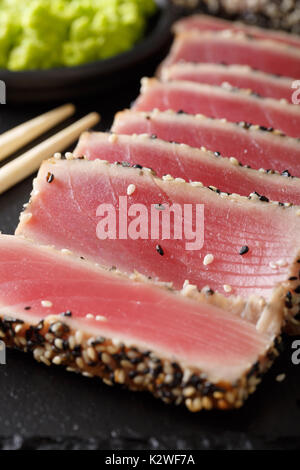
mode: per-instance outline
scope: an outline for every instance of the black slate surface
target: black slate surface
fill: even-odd
[[[13,351],[8,352],[7,365],[0,366],[0,449],[204,449],[300,449],[300,366],[293,365],[291,360],[292,352],[291,344],[294,339],[285,338],[285,351],[264,379],[255,395],[250,398],[243,409],[230,412],[204,412],[194,415],[184,409],[167,406],[144,393],[133,393],[104,385],[98,379],[89,379],[65,372],[57,367],[48,368],[36,362],[28,355]],[[78,104],[78,118],[91,111],[98,111],[104,116],[99,129],[107,129],[115,112],[129,105],[138,94],[139,86],[138,82],[125,86],[120,83],[120,88],[110,95],[95,98]],[[32,177],[0,197],[0,230],[5,233],[13,233],[23,204],[28,201],[32,185]],[[0,105],[0,133],[50,108],[25,106],[14,109],[8,105]],[[275,377],[283,372],[288,375],[283,383],[276,382]]]

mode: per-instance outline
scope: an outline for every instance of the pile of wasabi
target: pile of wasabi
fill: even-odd
[[[157,8],[155,0],[0,0],[0,68],[16,71],[25,70],[45,69],[74,66],[98,60],[106,59],[129,50],[142,38],[145,33],[149,18],[155,13]]]

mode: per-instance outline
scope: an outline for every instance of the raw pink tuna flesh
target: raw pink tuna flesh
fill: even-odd
[[[300,177],[300,142],[295,139],[260,130],[253,126],[244,129],[244,122],[239,125],[221,120],[207,118],[202,115],[196,116],[184,114],[178,114],[172,111],[143,113],[127,110],[116,115],[112,131],[118,134],[144,134],[155,135],[159,138],[168,141],[174,141],[187,144],[193,147],[205,147],[210,150],[219,152],[226,157],[234,156],[245,165],[247,164],[256,169],[263,168],[277,170],[281,172],[288,170],[294,176]]]
[[[165,83],[157,81],[156,79],[144,79],[141,94],[132,108],[137,111],[150,111],[156,109],[163,111],[168,110],[172,110],[177,111],[182,110],[191,114],[195,114],[202,113],[209,117],[220,118],[224,118],[232,122],[245,121],[267,127],[278,129],[291,137],[300,137],[300,107],[296,105],[286,104],[270,98],[260,98],[235,89],[230,90],[214,86],[183,81],[174,81]]]
[[[51,315],[58,315],[68,310],[72,312],[72,318],[63,317],[62,321],[74,328],[95,336],[103,336],[121,341],[130,346],[134,346],[157,352],[165,357],[180,361],[183,365],[196,367],[208,373],[212,380],[224,379],[233,382],[263,355],[270,344],[270,338],[265,334],[258,333],[254,325],[237,316],[210,305],[188,299],[181,295],[144,282],[134,282],[124,277],[104,270],[78,258],[58,252],[50,248],[38,246],[21,238],[1,235],[0,240],[0,303],[2,315],[11,315],[30,324],[35,324]],[[107,320],[102,322],[85,318],[87,314],[104,316]],[[53,305],[46,308],[40,304],[45,299]]]
[[[177,22],[174,27],[175,34],[177,34],[193,30],[202,31],[219,31],[230,30],[234,32],[241,32],[252,36],[258,39],[267,39],[281,43],[297,47],[300,48],[300,40],[299,36],[293,34],[251,26],[238,22],[233,22],[206,15],[194,15],[182,19]]]
[[[168,57],[167,57],[162,66],[170,65],[183,61],[187,62],[210,63],[220,63],[246,65],[270,74],[276,74],[298,79],[300,71],[300,49],[289,46],[279,44],[272,41],[263,41],[249,38],[239,34],[234,34],[227,31],[219,33],[200,33],[196,31],[181,34],[176,37]]]
[[[115,266],[128,273],[135,269],[143,274],[169,282],[173,282],[176,288],[181,288],[186,279],[200,288],[208,285],[213,289],[223,293],[223,285],[232,286],[232,293],[246,297],[254,293],[270,299],[274,287],[289,278],[289,266],[295,259],[299,250],[300,217],[296,215],[299,210],[296,206],[284,208],[274,204],[233,196],[220,195],[206,188],[196,187],[188,183],[164,181],[153,177],[150,172],[106,163],[99,160],[92,161],[82,160],[61,161],[53,159],[43,163],[36,181],[31,202],[23,214],[16,232],[38,243],[53,245],[58,248],[67,248],[79,255],[107,266]],[[144,204],[150,214],[152,205],[193,204],[193,224],[195,228],[195,204],[204,204],[205,219],[204,246],[199,252],[186,250],[187,239],[173,240],[174,228],[173,216],[171,220],[171,239],[144,239],[117,239],[113,239],[100,240],[96,234],[97,226],[103,219],[95,215],[100,204],[111,204],[119,217],[119,197],[127,195],[128,186],[135,184],[135,192],[127,198],[128,208],[133,204]],[[207,253],[214,255],[214,261],[208,265],[202,264]],[[240,251],[243,246],[249,246],[249,252],[241,256]],[[49,173],[54,174],[54,182],[48,184]],[[161,245],[164,255],[158,254],[157,245]],[[276,261],[282,261],[279,266],[271,267]],[[198,230],[203,233],[202,226],[198,226]],[[129,225],[134,218],[129,218]]]
[[[292,104],[293,102],[293,87],[292,89],[293,80],[287,78],[279,77],[252,69],[247,66],[241,66],[237,65],[225,66],[221,64],[204,64],[182,63],[177,63],[172,66],[162,69],[161,78],[163,81],[178,80],[192,81],[198,83],[204,83],[218,86],[228,82],[231,86],[243,89],[249,89],[263,97],[268,97],[280,100],[285,99]]]
[[[183,145],[154,139],[146,135],[132,136],[121,135],[117,136],[103,133],[84,133],[74,153],[75,157],[85,156],[90,160],[100,159],[112,162],[128,162],[132,165],[139,164],[144,167],[153,168],[159,177],[170,174],[174,177],[179,177],[189,181],[201,181],[206,187],[211,185],[223,191],[248,196],[255,191],[260,194],[265,196],[274,201],[289,202],[300,205],[300,179],[278,175],[268,174],[239,166],[235,159],[232,163],[229,159],[216,156],[210,152],[204,151]]]

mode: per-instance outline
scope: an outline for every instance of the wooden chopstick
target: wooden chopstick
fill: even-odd
[[[27,152],[21,156],[3,166],[0,170],[0,194],[1,194],[38,170],[39,167],[43,160],[51,157],[54,153],[63,151],[79,137],[81,133],[96,125],[100,120],[100,115],[97,113],[91,113],[42,143]]]
[[[0,135],[0,161],[4,159],[50,129],[75,113],[75,106],[72,104],[66,104],[29,121],[14,128]]]

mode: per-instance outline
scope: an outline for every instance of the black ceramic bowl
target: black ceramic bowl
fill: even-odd
[[[120,87],[129,81],[140,77],[151,72],[154,65],[162,59],[169,46],[171,38],[171,26],[176,16],[176,11],[169,0],[157,0],[159,10],[155,17],[151,19],[145,38],[128,52],[121,54],[109,59],[86,64],[81,66],[55,69],[14,72],[0,69],[0,80],[4,81],[6,85],[8,103],[44,102],[51,101],[67,100],[92,95],[96,93],[106,92],[113,88]]]

